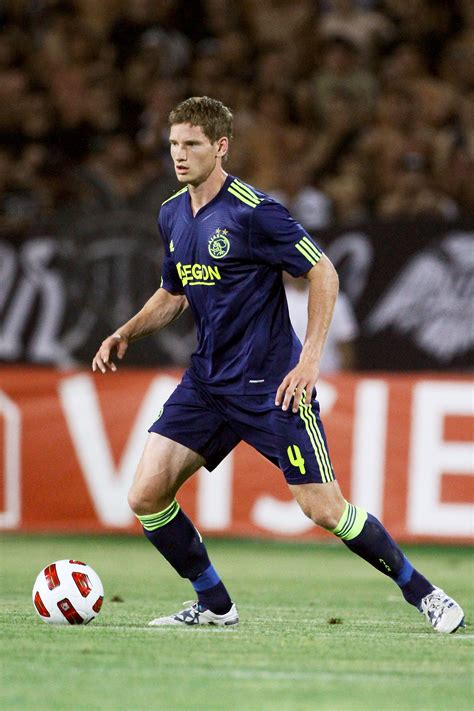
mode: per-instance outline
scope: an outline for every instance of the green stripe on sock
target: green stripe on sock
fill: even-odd
[[[179,504],[175,499],[167,508],[160,512],[143,515],[135,515],[140,522],[145,530],[153,531],[166,525],[172,521],[181,509]]]
[[[360,508],[346,502],[346,506],[339,522],[336,528],[331,530],[335,535],[344,540],[351,540],[357,537],[361,532],[367,519],[367,512]]]

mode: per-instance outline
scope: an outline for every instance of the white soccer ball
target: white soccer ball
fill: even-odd
[[[44,622],[52,624],[86,624],[92,621],[100,612],[104,597],[103,585],[97,573],[88,565],[76,560],[61,560],[50,564],[41,571],[37,577],[33,588],[32,597],[35,609]]]

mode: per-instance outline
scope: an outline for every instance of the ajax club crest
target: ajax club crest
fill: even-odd
[[[215,259],[220,259],[224,257],[228,254],[230,247],[230,243],[228,237],[228,230],[224,229],[217,228],[216,230],[209,240],[208,245],[208,250],[211,256]]]

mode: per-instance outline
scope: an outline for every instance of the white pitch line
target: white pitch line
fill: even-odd
[[[101,630],[99,629],[114,630],[129,634],[133,631],[140,632],[146,632],[158,634],[170,633],[175,634],[192,634],[193,629],[196,635],[235,634],[237,641],[239,629],[243,633],[243,628],[238,626],[220,627],[201,627],[196,631],[193,626],[183,626],[165,625],[161,626],[135,625],[120,625],[98,624],[93,627],[88,627],[88,632],[92,629]],[[465,633],[461,632],[452,635],[448,635],[427,631],[425,632],[413,632],[409,634],[409,640],[414,639],[423,639],[427,641],[432,638],[435,643],[438,643],[440,639],[450,640],[449,643],[458,644],[463,640],[472,640],[474,637],[474,633]],[[314,634],[315,640],[331,638],[333,627],[325,626],[314,630]],[[366,637],[373,637],[380,638],[381,635],[379,631],[370,632],[359,630]],[[351,629],[348,635],[352,638],[357,637],[358,630]],[[393,633],[393,640],[398,637],[397,633]]]

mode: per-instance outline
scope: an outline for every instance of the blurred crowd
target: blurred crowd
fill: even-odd
[[[154,214],[176,185],[168,152],[167,114],[178,101],[190,95],[209,95],[223,100],[234,112],[236,129],[227,170],[279,198],[310,231],[333,223],[352,224],[374,217],[385,218],[433,215],[449,220],[472,212],[474,202],[474,4],[469,0],[213,0],[4,0],[0,6],[0,227],[16,232],[47,223],[59,214],[127,205]]]

